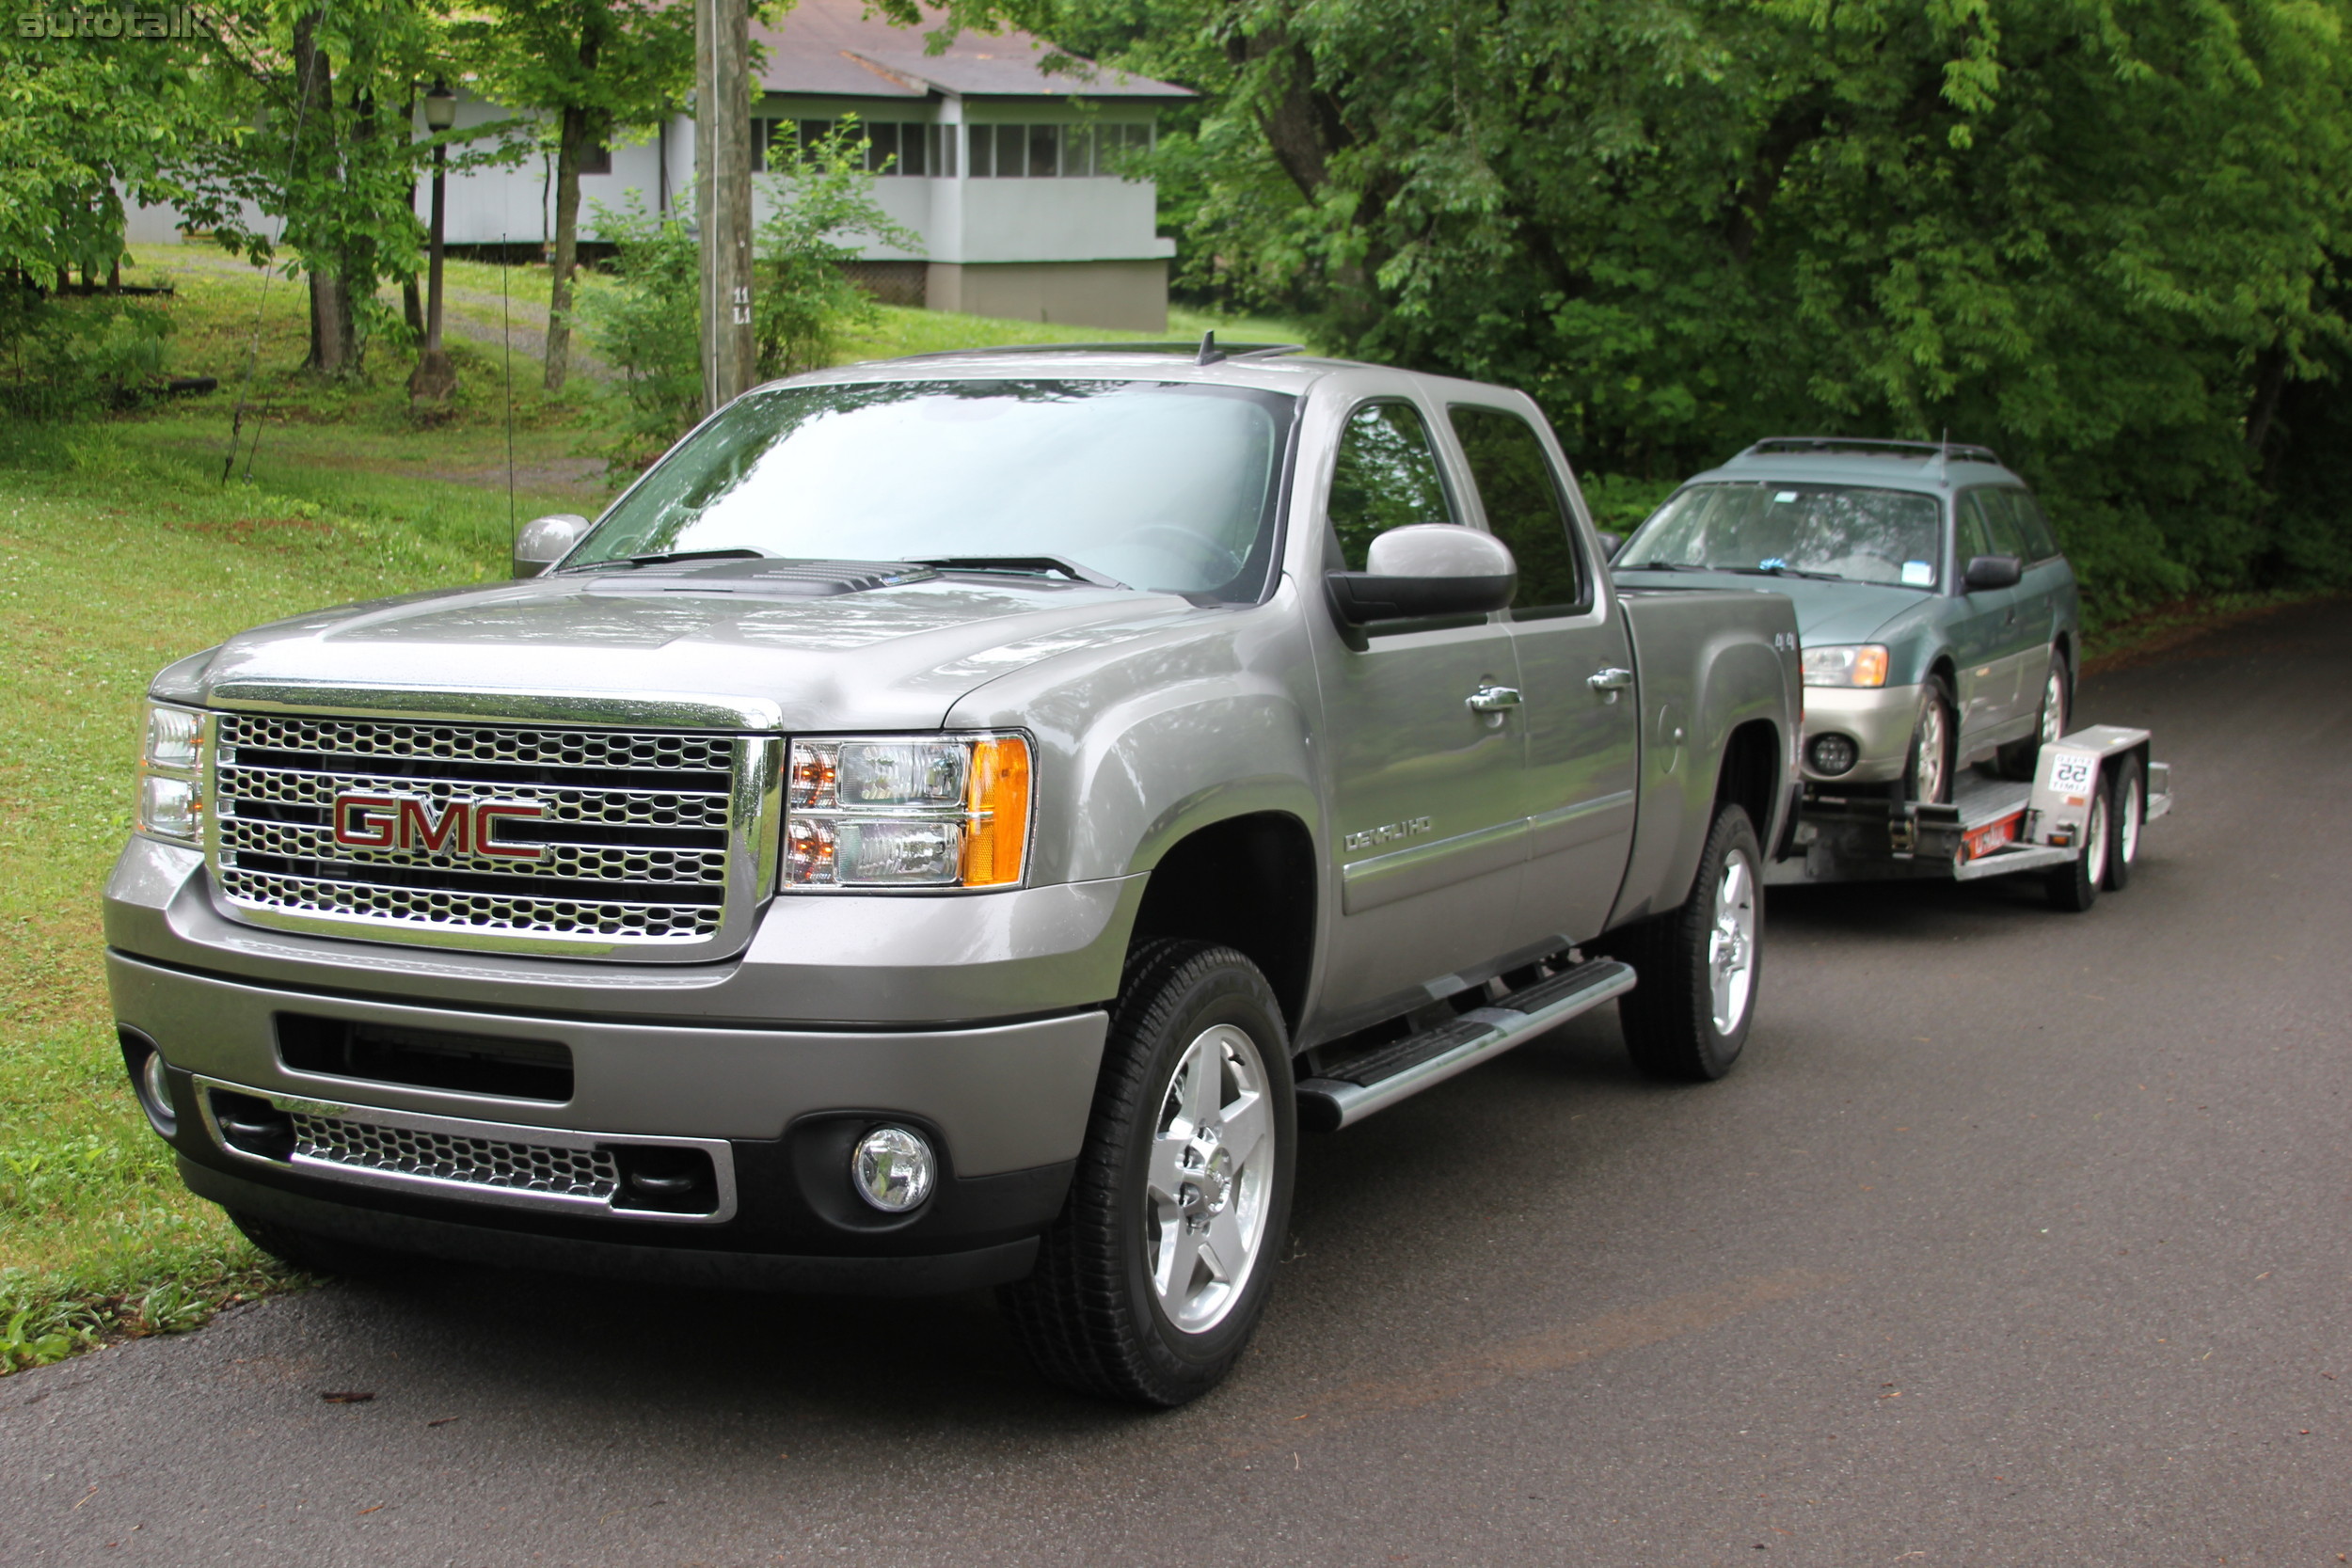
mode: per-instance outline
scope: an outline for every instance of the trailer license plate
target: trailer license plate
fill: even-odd
[[[2096,754],[2084,752],[2059,752],[2053,758],[2049,787],[2057,794],[2069,798],[2069,804],[2079,804],[2088,797],[2099,760]]]

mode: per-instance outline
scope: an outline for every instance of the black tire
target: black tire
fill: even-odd
[[[2090,798],[2090,813],[2086,820],[2084,850],[2070,863],[2052,868],[2048,875],[2047,895],[2053,906],[2067,912],[2086,912],[2096,901],[2107,870],[2114,784],[2108,769],[2103,768],[2098,786]]]
[[[1760,973],[1764,898],[1760,875],[1764,862],[1753,826],[1744,809],[1733,803],[1719,806],[1690,895],[1681,909],[1627,928],[1607,941],[1608,950],[1635,968],[1640,983],[1618,1002],[1622,1031],[1634,1066],[1648,1077],[1685,1082],[1713,1081],[1728,1072],[1742,1051],[1751,1027]],[[1717,1013],[1715,943],[1727,873],[1736,863],[1743,865],[1747,908],[1752,911],[1745,945],[1745,986],[1727,1016]]]
[[[1232,949],[1189,941],[1159,940],[1131,954],[1111,1022],[1087,1137],[1063,1211],[1043,1237],[1034,1274],[999,1292],[1015,1338],[1037,1370],[1053,1382],[1091,1395],[1160,1407],[1179,1406],[1216,1386],[1239,1358],[1264,1310],[1287,1229],[1297,1136],[1287,1035],[1278,1002],[1256,965]],[[1263,1133],[1274,1145],[1263,1168],[1238,1160],[1221,1170],[1211,1199],[1189,1179],[1182,1189],[1198,1207],[1178,1210],[1152,1196],[1154,1148],[1176,1149],[1188,1162],[1204,1145],[1164,1138],[1179,1072],[1197,1047],[1216,1053],[1217,1134],[1256,1070],[1266,1111]],[[1200,1255],[1184,1266],[1186,1298],[1177,1305],[1216,1314],[1196,1330],[1177,1322],[1154,1283],[1155,1263],[1187,1256],[1181,1239],[1198,1234]],[[1254,1235],[1237,1288],[1217,1298],[1212,1254],[1228,1212],[1227,1239]],[[1257,1061],[1239,1066],[1238,1046],[1222,1025],[1245,1035]],[[1213,1155],[1173,1168],[1202,1175],[1218,1168]],[[1194,1299],[1190,1282],[1209,1275]]]
[[[2044,681],[2035,733],[2026,738],[2003,745],[1997,752],[1997,767],[2002,777],[2015,781],[2030,781],[2035,775],[2041,747],[2062,737],[2072,716],[2072,676],[2062,654],[2053,647]]]
[[[1900,788],[1902,800],[1932,803],[1947,803],[1951,798],[1959,736],[1957,709],[1949,686],[1940,674],[1931,674],[1921,687],[1921,698]],[[1929,753],[1931,744],[1937,752],[1931,759]]]
[[[2145,824],[2145,786],[2143,767],[2137,754],[2129,754],[2118,760],[2109,804],[2110,832],[2105,872],[2106,890],[2118,893],[2128,887],[2137,857],[2139,835]]]
[[[232,1211],[228,1214],[233,1225],[255,1246],[291,1267],[314,1275],[358,1279],[384,1279],[414,1268],[418,1259],[407,1254],[286,1227],[276,1222]]]

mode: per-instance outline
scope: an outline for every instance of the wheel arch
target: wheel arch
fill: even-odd
[[[1302,1018],[1314,959],[1319,885],[1313,836],[1303,819],[1288,811],[1263,810],[1227,816],[1194,827],[1160,852],[1151,869],[1129,938],[1129,949],[1160,938],[1190,938],[1230,946],[1244,954],[1263,973],[1282,1009],[1286,1025],[1295,1037]]]

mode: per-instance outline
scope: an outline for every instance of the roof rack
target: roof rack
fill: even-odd
[[[1990,448],[1978,444],[1894,439],[1830,436],[1776,436],[1759,440],[1738,455],[1742,457],[1793,452],[1871,451],[1893,451],[1927,456],[1943,455],[1946,460],[1979,461],[1997,465],[2002,461]]]
[[[900,356],[896,363],[955,357],[1079,355],[1181,356],[1205,364],[1215,359],[1202,359],[1203,343],[1192,341],[1136,341],[1128,342],[1057,343],[991,346],[932,352]],[[1209,351],[1217,358],[1267,357],[1306,353],[1304,345],[1290,343],[1214,344]]]

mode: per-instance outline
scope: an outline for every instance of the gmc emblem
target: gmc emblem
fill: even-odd
[[[545,857],[545,846],[505,842],[496,836],[496,823],[502,818],[541,819],[545,813],[538,804],[450,801],[440,804],[418,796],[337,795],[333,804],[333,841],[340,846],[359,848],[462,853],[537,861]]]

